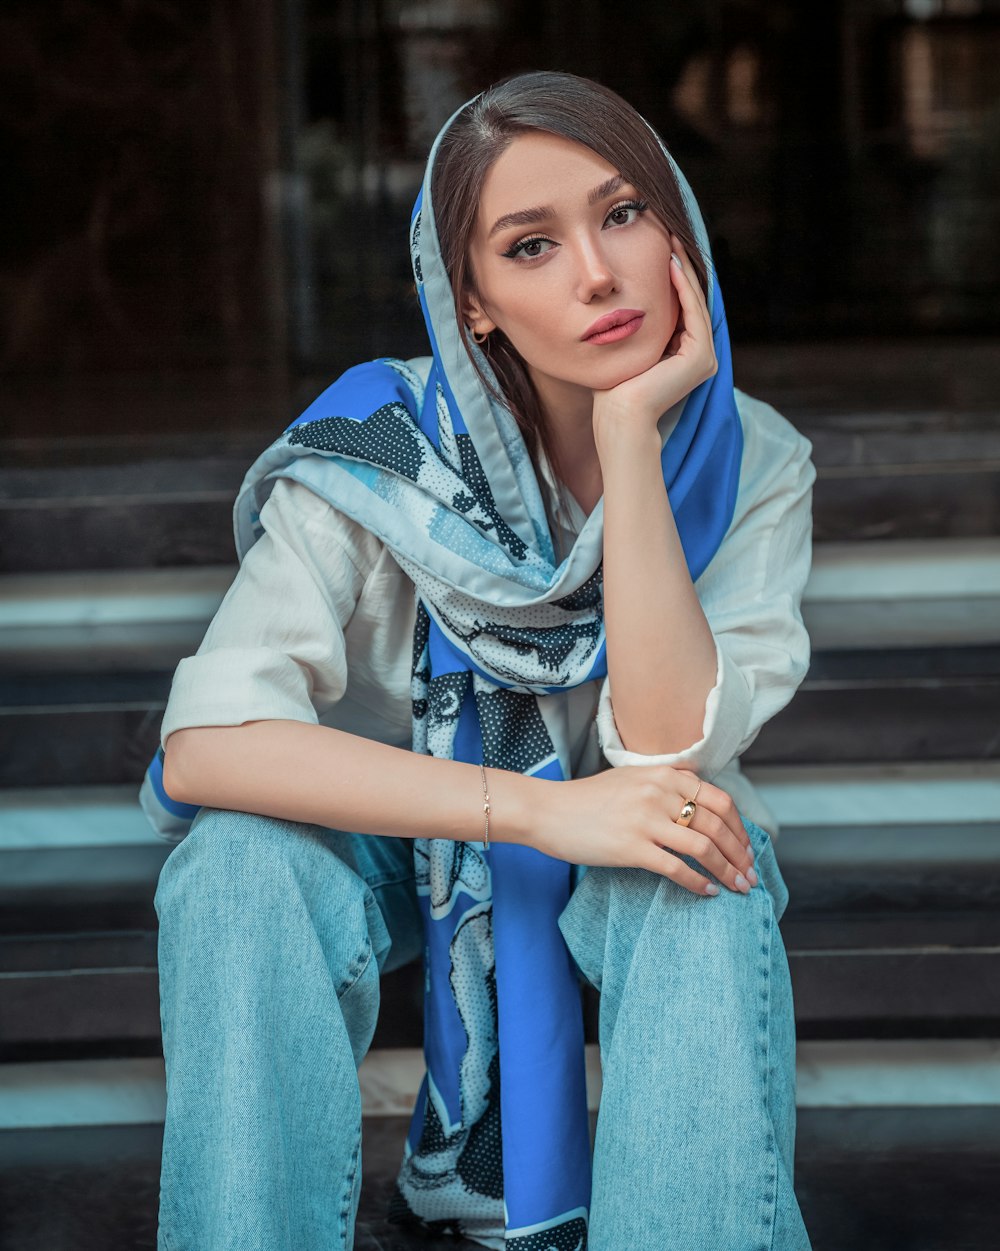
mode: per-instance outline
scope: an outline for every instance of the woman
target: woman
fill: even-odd
[[[161,1247],[351,1247],[360,1188],[361,1112],[356,1069],[372,1040],[382,972],[424,955],[426,1068],[389,1216],[494,1247],[577,1249],[809,1247],[793,1190],[794,1024],[787,964],[777,924],[788,897],[765,829],[769,819],[733,763],[765,721],[790,699],[809,662],[799,603],[809,564],[810,446],[770,407],[734,391],[724,313],[701,217],[689,188],[653,131],[613,92],[566,74],[527,74],[488,90],[456,113],[433,146],[410,234],[431,357],[368,362],[339,378],[253,465],[235,506],[241,569],[197,654],[179,664],[142,803],[162,830],[183,840],[166,861],[158,888],[162,1019],[168,1083],[161,1202]],[[591,1161],[583,1065],[580,978],[601,989],[602,1104]]]

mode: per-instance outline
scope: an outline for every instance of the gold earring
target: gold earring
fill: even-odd
[[[480,346],[486,342],[489,336],[489,332],[482,333],[481,335],[476,333],[474,330],[470,330],[471,336],[476,344]]]

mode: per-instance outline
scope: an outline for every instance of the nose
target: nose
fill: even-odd
[[[618,279],[600,240],[591,237],[580,240],[577,247],[577,280],[578,298],[584,303],[607,296],[616,290]]]

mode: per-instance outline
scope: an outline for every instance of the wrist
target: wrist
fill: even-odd
[[[592,413],[594,424],[613,427],[622,426],[633,428],[638,432],[646,432],[655,429],[664,409],[658,400],[642,394],[619,393],[619,387],[609,390],[593,392]]]
[[[598,458],[600,463],[604,495],[619,499],[623,494],[637,504],[640,496],[647,499],[649,492],[658,492],[663,486],[663,474],[661,462],[662,447],[658,433],[655,429],[652,434],[638,438],[633,431],[620,437],[614,435],[598,446]]]
[[[519,773],[498,768],[486,767],[486,774],[490,806],[490,841],[516,843],[539,848],[540,813],[547,807],[548,799],[541,789],[555,787],[556,783],[547,780],[532,778]],[[480,808],[479,818],[481,827],[478,839],[482,838],[485,827],[485,816]]]
[[[651,457],[658,460],[662,447],[660,435],[654,419],[647,424],[635,419],[625,419],[620,416],[608,415],[599,416],[595,410],[593,425],[596,451],[603,469],[618,463],[647,462]]]

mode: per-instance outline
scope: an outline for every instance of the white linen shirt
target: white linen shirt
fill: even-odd
[[[415,602],[413,585],[380,540],[300,483],[279,477],[259,516],[265,532],[247,553],[196,654],[179,661],[161,726],[161,744],[178,728],[283,719],[328,725],[396,746],[411,745],[410,685]],[[744,432],[744,449],[734,518],[718,551],[694,586],[717,643],[717,678],[707,698],[701,737],[682,751],[656,757],[627,751],[618,735],[608,679],[593,681],[540,700],[546,722],[562,721],[572,776],[587,776],[604,767],[663,763],[691,770],[729,792],[741,813],[775,835],[775,821],[738,767],[738,757],[753,742],[762,725],[788,703],[808,669],[809,643],[799,608],[811,560],[811,490],[814,477],[809,442],[767,403],[735,392]],[[565,549],[587,519],[575,500],[557,487],[544,463],[541,477]]]

